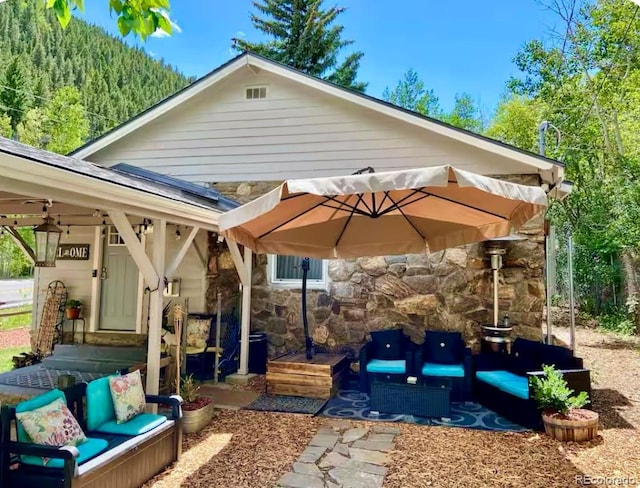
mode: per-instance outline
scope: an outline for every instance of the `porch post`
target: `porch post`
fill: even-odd
[[[166,253],[166,220],[162,219],[153,219],[153,236],[151,262],[158,276],[158,283],[150,289],[147,364],[146,393],[154,395],[158,394],[159,389],[160,367],[161,339],[163,304],[164,276]]]
[[[238,373],[244,375],[248,374],[248,353],[249,345],[250,323],[251,299],[251,285],[252,263],[252,251],[246,245],[244,248],[244,265],[247,280],[243,282],[242,287],[241,331],[240,365]]]

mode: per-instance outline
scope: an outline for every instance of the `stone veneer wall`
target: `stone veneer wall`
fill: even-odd
[[[492,322],[492,287],[490,266],[481,243],[430,254],[360,258],[353,260],[329,260],[329,285],[327,290],[309,290],[307,295],[309,327],[315,342],[331,349],[346,344],[364,342],[369,331],[400,326],[416,342],[422,342],[423,330],[461,331],[468,345],[479,351],[481,332],[480,325]],[[543,218],[540,214],[519,231],[528,239],[509,243],[500,275],[499,296],[500,317],[509,312],[514,328],[514,335],[539,340],[545,295],[543,280],[544,258]],[[301,290],[273,287],[267,281],[266,256],[254,256],[251,325],[252,332],[263,331],[268,334],[270,354],[305,348],[301,316]],[[212,264],[208,301],[209,308],[213,311],[218,287],[230,297],[237,298],[238,280],[228,251],[217,246],[214,235],[210,246]],[[244,203],[277,186],[274,182],[252,184],[244,182],[213,185],[223,193]],[[536,176],[513,176],[505,179],[533,185],[540,184]],[[222,303],[228,309],[229,299]]]

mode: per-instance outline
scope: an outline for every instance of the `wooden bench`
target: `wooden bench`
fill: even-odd
[[[182,439],[181,408],[182,401],[180,397],[146,396],[147,403],[165,406],[167,420],[150,431],[135,436],[117,435],[88,431],[85,413],[87,383],[80,383],[63,391],[69,408],[76,418],[88,437],[107,440],[108,446],[103,452],[81,464],[76,464],[77,448],[48,446],[16,441],[15,407],[3,406],[1,410],[0,435],[0,487],[77,488],[137,488],[177,460],[181,454]],[[57,468],[27,464],[21,461],[21,456],[38,456],[64,460],[63,468]]]

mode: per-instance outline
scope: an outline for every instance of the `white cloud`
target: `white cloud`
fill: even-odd
[[[166,11],[160,11],[161,14],[168,19],[171,25],[173,33],[181,33],[182,30],[178,23],[171,19]],[[165,38],[171,35],[161,29],[157,29],[151,36],[157,38]]]

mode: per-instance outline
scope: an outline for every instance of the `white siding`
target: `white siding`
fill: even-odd
[[[87,321],[85,330],[90,331],[89,319],[91,312],[91,294],[93,262],[95,248],[93,227],[77,227],[71,229],[71,234],[67,239],[63,233],[62,243],[90,243],[90,255],[88,261],[57,261],[56,267],[48,268],[37,268],[34,278],[34,299],[33,308],[35,312],[33,322],[34,326],[39,326],[49,283],[56,280],[62,281],[65,285],[69,298],[81,300],[83,304],[82,316]],[[170,300],[182,303],[188,298],[190,312],[206,312],[206,269],[200,261],[192,245],[172,278],[180,278],[181,282],[180,297],[172,298],[165,298],[165,304]],[[171,260],[183,241],[175,239],[175,226],[169,224],[168,228],[167,251],[167,262]],[[148,294],[145,294],[139,309],[142,316],[142,333],[146,332]],[[195,240],[202,252],[207,253],[207,235],[206,231],[200,231]],[[153,238],[153,233],[147,237],[147,247],[149,250]],[[185,238],[188,233],[187,228],[181,227],[182,234]],[[65,330],[70,331],[71,324],[65,321]],[[79,330],[77,322],[76,327],[76,334]],[[100,331],[96,324],[96,331]]]
[[[464,144],[449,138],[335,98],[276,75],[264,72],[256,75],[247,67],[122,139],[90,156],[90,160],[107,166],[124,162],[199,183],[234,181],[282,180],[289,178],[348,174],[369,165],[378,171],[447,164],[486,174],[511,174],[536,172],[529,166]],[[245,89],[253,85],[267,86],[267,99],[245,100]]]
[[[85,261],[57,261],[55,267],[37,269],[34,278],[34,299],[33,308],[35,312],[33,321],[36,326],[40,325],[43,307],[45,302],[49,283],[56,280],[64,282],[67,291],[68,299],[82,300],[83,306],[81,315],[86,321],[86,330],[89,331],[89,319],[91,311],[91,297],[93,257],[95,252],[93,227],[71,227],[71,233],[68,237],[63,233],[60,243],[67,244],[76,244],[81,243],[90,245],[90,252],[89,259]],[[65,322],[65,330],[71,330],[71,322]],[[82,325],[77,321],[76,326],[76,334]],[[63,229],[66,233],[66,228],[62,225]]]

